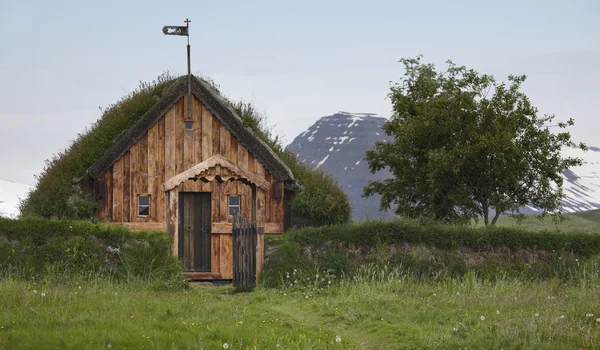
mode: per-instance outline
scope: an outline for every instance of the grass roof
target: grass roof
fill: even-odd
[[[87,193],[76,181],[85,175],[86,171],[112,144],[123,132],[131,127],[179,79],[184,78],[174,76],[166,72],[150,82],[140,82],[139,86],[120,100],[102,111],[102,116],[89,128],[77,136],[73,142],[63,151],[53,155],[47,162],[43,170],[36,178],[38,183],[20,205],[21,215],[25,217],[52,217],[74,219],[89,219],[94,218],[97,200],[91,193]],[[279,140],[268,127],[265,116],[257,111],[252,104],[245,102],[236,102],[226,99],[247,126],[274,151],[291,170],[301,188],[292,201],[292,207],[296,212],[313,218],[322,224],[334,224],[348,221],[350,217],[350,206],[347,197],[330,176],[322,172],[309,168],[297,161],[293,154],[285,151]],[[218,91],[218,87],[212,81],[204,79]]]

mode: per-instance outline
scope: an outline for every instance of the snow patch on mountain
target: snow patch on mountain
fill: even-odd
[[[18,207],[20,199],[24,199],[32,188],[31,186],[24,184],[9,181],[0,179],[0,216],[13,218],[18,216],[19,212]]]
[[[563,200],[563,207],[566,212],[573,212],[589,210],[600,209],[600,150],[591,146],[588,151],[574,148],[563,148],[562,153],[563,157],[577,157],[583,160],[581,166],[574,167],[564,173],[563,189],[565,196]]]

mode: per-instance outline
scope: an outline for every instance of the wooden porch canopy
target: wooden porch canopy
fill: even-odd
[[[215,178],[219,178],[223,181],[235,180],[239,180],[246,183],[253,184],[260,188],[267,190],[270,184],[265,180],[256,175],[238,167],[221,155],[217,154],[169,179],[161,186],[162,191],[167,192],[180,185],[187,180],[204,179],[209,182],[214,180]]]

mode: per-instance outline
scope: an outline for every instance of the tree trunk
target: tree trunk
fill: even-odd
[[[488,201],[486,200],[484,200],[482,204],[484,217],[484,223],[486,227],[489,225],[489,208]]]
[[[493,226],[495,225],[500,215],[500,211],[496,211],[496,212],[491,224]]]

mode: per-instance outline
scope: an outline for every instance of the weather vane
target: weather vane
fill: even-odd
[[[187,36],[187,59],[188,81],[188,90],[187,113],[187,120],[191,122],[191,71],[190,54],[189,31],[189,26],[190,20],[186,18],[185,22],[187,26],[164,26],[162,30],[165,35],[170,35]]]

